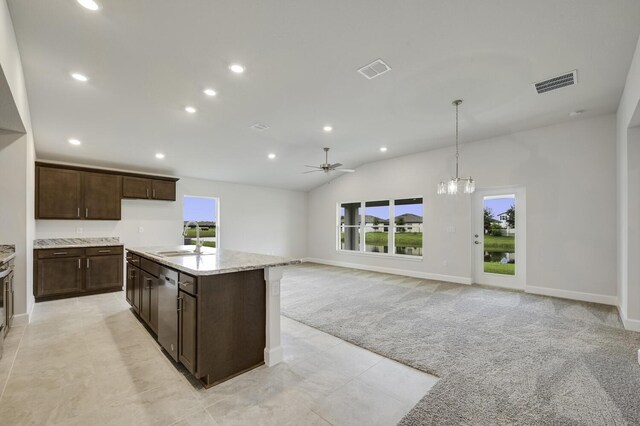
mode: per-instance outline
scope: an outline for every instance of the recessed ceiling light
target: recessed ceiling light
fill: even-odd
[[[155,156],[157,159],[163,159],[165,158],[165,154],[161,153],[156,153]]]
[[[584,110],[577,110],[569,113],[569,116],[574,117],[581,115],[584,113]]]
[[[97,1],[93,0],[77,0],[78,3],[85,8],[92,11],[97,11],[101,9],[100,5]]]
[[[229,67],[230,70],[235,73],[240,74],[244,72],[245,71],[245,67],[239,64],[231,64]]]
[[[81,141],[77,139],[72,139],[74,138],[68,140],[68,142],[72,145],[77,146],[81,145]]]
[[[208,88],[204,90],[203,93],[207,95],[212,97],[217,95],[216,91],[210,88]]]
[[[185,106],[185,111],[191,114],[195,113],[197,111],[196,108],[195,108],[191,106],[187,106],[186,108]]]
[[[387,152],[387,147],[381,147],[380,150],[380,152]]]
[[[270,153],[269,155],[268,153],[268,158],[270,159],[274,159],[276,158],[276,154],[272,153]]]
[[[78,81],[84,82],[88,81],[88,77],[85,76],[85,75],[78,73],[73,73],[71,74],[72,78],[73,78]]]
[[[323,130],[328,133],[329,131],[330,133],[333,129],[332,126],[327,125],[323,127]]]

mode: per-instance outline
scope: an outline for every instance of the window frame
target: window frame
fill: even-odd
[[[216,233],[216,241],[215,239],[216,246],[215,248],[216,250],[220,248],[221,240],[221,229],[220,206],[220,197],[213,196],[199,195],[193,195],[183,194],[182,203],[182,211],[183,215],[181,224],[184,229],[184,212],[185,198],[200,198],[211,199],[215,200],[216,209],[216,225],[215,229]]]
[[[424,261],[424,197],[420,195],[415,196],[407,196],[391,198],[373,198],[361,201],[340,201],[336,203],[335,249],[338,253],[345,254],[350,254],[360,256],[364,256],[390,258],[396,258],[404,260],[420,261]],[[402,200],[411,199],[418,198],[422,200],[422,213],[423,223],[422,242],[423,254],[419,256],[403,254],[396,254],[395,237],[396,224],[395,223],[395,200]],[[389,223],[388,227],[389,239],[389,253],[366,252],[366,202],[377,202],[381,201],[389,201]],[[360,228],[359,232],[360,244],[359,250],[346,250],[341,248],[341,231],[342,227],[341,218],[341,209],[343,204],[360,204]]]

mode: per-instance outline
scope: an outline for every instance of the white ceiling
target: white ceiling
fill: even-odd
[[[636,0],[448,0],[322,0],[213,1],[209,0],[101,0],[103,10],[89,13],[73,0],[8,0],[24,66],[38,158],[117,167],[293,189],[311,189],[328,179],[320,173],[302,175],[304,164],[317,164],[323,160],[322,146],[332,147],[330,160],[354,169],[365,163],[452,144],[454,129],[452,99],[461,98],[461,141],[471,141],[568,120],[570,110],[586,110],[585,116],[615,112],[640,30],[640,3]],[[578,68],[579,85],[538,96],[530,83]],[[393,70],[373,80],[367,80],[355,70],[378,58],[384,59]],[[231,62],[243,63],[248,70],[241,76],[227,70]],[[68,77],[73,70],[85,73],[91,80],[83,84]],[[258,121],[271,127],[261,133],[248,127]],[[201,92],[206,87],[216,88],[218,96],[210,99]],[[80,139],[84,145],[75,148],[66,142],[71,137]],[[183,111],[186,104],[199,108],[193,116]],[[331,135],[321,131],[325,123],[334,126]],[[156,151],[167,154],[164,160],[154,159]],[[277,160],[266,159],[269,152],[276,152]],[[388,153],[378,152],[381,146],[388,146]]]

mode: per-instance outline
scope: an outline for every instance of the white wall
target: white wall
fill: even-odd
[[[532,130],[463,145],[461,149],[461,174],[472,175],[480,188],[516,185],[525,185],[527,201],[527,285],[565,291],[577,298],[614,302],[616,294],[615,169],[615,115],[606,115]],[[452,281],[469,282],[471,277],[471,250],[470,197],[462,194],[456,197],[436,196],[435,191],[437,182],[450,176],[454,168],[454,148],[446,148],[387,160],[362,166],[353,174],[343,176],[309,193],[309,218],[308,257],[369,267],[397,269],[420,276],[445,276]],[[425,245],[423,261],[393,259],[337,252],[335,248],[336,202],[396,198],[424,195],[425,225]],[[456,232],[447,232],[447,227],[454,227]]]
[[[307,193],[196,179],[184,178],[177,182],[177,202],[142,200],[122,200],[122,221],[36,220],[36,238],[102,237],[117,236],[128,247],[182,244],[183,195],[218,197],[220,201],[219,235],[222,248],[283,256],[303,257],[305,253],[307,220],[306,205]],[[75,233],[78,227],[84,229],[82,234]],[[143,233],[138,232],[140,227],[144,229]]]
[[[616,135],[617,157],[617,184],[618,188],[617,199],[618,225],[617,229],[618,243],[617,249],[618,259],[617,267],[619,308],[626,327],[640,331],[640,270],[637,266],[640,255],[640,235],[637,231],[640,226],[640,194],[638,194],[638,164],[640,160],[640,136],[629,129],[631,122],[639,107],[640,99],[640,41],[639,39],[628,75],[624,91],[617,112]]]
[[[27,133],[7,146],[0,144],[0,217],[0,244],[16,244],[15,275],[15,312],[19,315],[30,311],[33,305],[32,286],[32,244],[34,233],[34,196],[34,165],[35,153],[28,102],[21,61],[9,11],[5,0],[0,0],[0,63],[8,82],[15,103]]]

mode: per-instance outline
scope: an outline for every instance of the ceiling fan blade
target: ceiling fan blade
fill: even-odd
[[[316,166],[308,165],[304,165],[304,167],[312,168],[321,170],[323,168]]]
[[[301,173],[304,174],[305,174],[317,172],[321,172],[324,170],[320,169],[318,170],[314,170],[303,172]]]
[[[332,169],[335,171],[349,173],[353,173],[356,171],[353,169],[342,169],[336,168],[338,169]]]
[[[341,167],[342,165],[342,163],[334,163],[336,164],[331,164],[329,167],[333,169],[338,168],[336,167]]]

